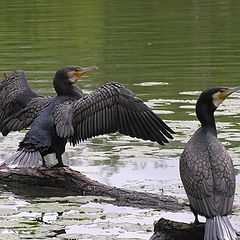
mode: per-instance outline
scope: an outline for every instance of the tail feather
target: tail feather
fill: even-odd
[[[212,218],[208,218],[206,221],[205,230],[204,240],[237,240],[238,238],[236,232],[233,228],[227,216],[216,216]]]
[[[40,152],[36,151],[30,151],[18,150],[13,156],[8,159],[4,161],[2,165],[6,165],[12,168],[34,168],[40,166],[41,161],[43,160],[41,155]]]
[[[226,216],[225,219],[226,217],[225,222],[228,227],[229,231],[229,232],[231,236],[234,235],[236,235],[236,239],[238,239],[237,236],[236,232],[230,222],[228,218]]]
[[[221,219],[218,221],[216,221],[218,231],[219,231],[218,235],[220,236],[224,236],[224,232],[221,226],[222,223],[220,222],[222,222]],[[225,226],[224,227],[225,229]]]
[[[212,239],[210,235],[210,224],[207,224],[208,218],[206,221],[205,227],[204,240],[208,240]]]

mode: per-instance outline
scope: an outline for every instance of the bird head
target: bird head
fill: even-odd
[[[211,126],[209,125],[215,126],[215,123],[213,115],[215,111],[221,103],[233,93],[239,90],[240,90],[240,87],[233,88],[221,87],[214,87],[206,90],[201,93],[197,102],[196,107],[196,113],[199,120],[203,126]]]
[[[70,85],[75,83],[80,79],[82,75],[86,73],[94,70],[98,70],[99,69],[95,66],[86,67],[72,66],[67,66],[58,70],[55,75],[55,79],[62,79],[60,80],[65,81]]]
[[[212,99],[212,102],[213,104],[216,108],[227,98],[233,93],[240,90],[240,87],[230,88],[224,87],[221,87],[217,88],[214,89],[213,87]]]
[[[212,87],[214,88],[210,88],[202,92],[197,102],[197,109],[201,109],[201,112],[204,108],[207,112],[211,113],[215,113],[214,112],[223,101],[227,98],[233,93],[240,90],[240,87],[231,88],[225,87]]]
[[[72,66],[67,66],[57,70],[53,79],[53,85],[58,96],[59,95],[74,95],[77,87],[72,85],[75,83],[80,79],[82,75],[88,72],[99,69],[95,66],[86,67]]]

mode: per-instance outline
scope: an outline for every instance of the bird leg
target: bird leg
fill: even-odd
[[[52,168],[59,167],[64,167],[67,165],[64,165],[62,159],[62,155],[58,153],[56,153],[56,157],[58,161],[59,162],[52,167]]]
[[[44,158],[42,156],[42,167],[47,167],[46,164],[46,162]]]
[[[195,214],[194,212],[195,219],[193,224],[196,225],[197,225],[201,224],[199,220],[198,219],[198,214]]]
[[[202,223],[198,220],[198,213],[194,210],[192,206],[190,204],[190,208],[195,217],[195,219],[193,223],[194,225],[198,225]]]

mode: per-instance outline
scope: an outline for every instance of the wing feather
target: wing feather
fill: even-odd
[[[38,97],[38,95],[30,89],[29,84],[28,86],[27,80],[23,71],[19,70],[13,72],[10,76],[5,75],[4,77],[5,77],[4,81],[1,83],[0,88],[0,131],[2,131],[3,124],[4,120],[11,116],[20,110],[26,107],[28,102],[30,102],[33,98]]]
[[[10,76],[6,76],[5,79],[0,86],[0,132],[5,136],[11,131],[18,131],[23,129],[29,126],[32,122],[39,114],[51,101],[51,97],[42,97],[37,94],[31,90],[28,84],[25,76],[24,71],[18,70],[13,72]]]
[[[144,139],[145,140],[149,138],[147,137],[149,137],[151,141],[156,141],[156,139],[154,135],[154,132],[149,132],[146,126],[148,125],[148,123],[147,125],[148,121],[144,114],[139,118],[139,120],[141,123],[142,129],[141,129],[144,136],[143,140]],[[136,120],[136,117],[135,118]]]
[[[171,133],[174,133],[157,115],[129,90],[117,83],[108,83],[103,85],[90,94],[85,96],[72,104],[72,122],[74,130],[73,136],[69,136],[71,142],[74,145],[88,138],[107,133],[113,133],[117,131],[123,134],[147,140],[155,141],[161,144],[168,142],[167,138],[172,138]]]
[[[126,111],[126,114],[124,114],[128,117],[126,118],[128,127],[129,135],[131,137],[137,136],[136,135],[136,133],[135,126],[130,123],[132,122],[136,122],[136,121],[134,117],[134,113],[132,112],[128,109],[124,110]]]
[[[74,131],[72,124],[72,113],[71,102],[65,102],[57,105],[54,110],[53,116],[57,135],[63,138],[67,138],[73,135]]]

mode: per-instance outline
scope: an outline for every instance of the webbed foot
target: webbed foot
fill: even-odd
[[[58,162],[58,163],[52,166],[51,168],[65,167],[67,167],[67,165],[65,165],[61,162]]]

